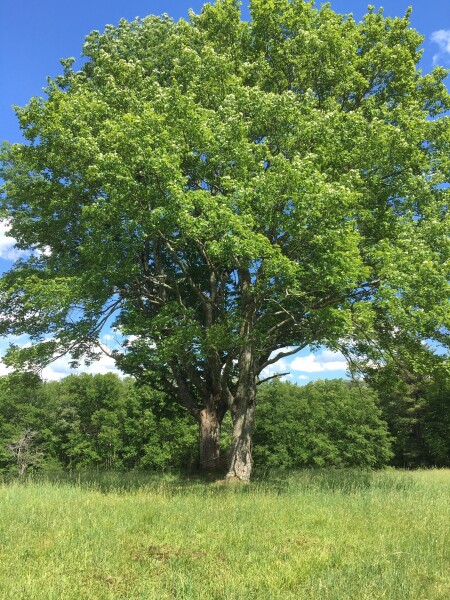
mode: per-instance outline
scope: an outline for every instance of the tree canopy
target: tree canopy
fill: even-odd
[[[2,216],[8,220],[19,248],[30,252],[0,279],[1,334],[30,334],[33,346],[9,351],[10,363],[42,366],[57,355],[69,352],[75,359],[96,357],[101,329],[111,317],[122,333],[135,336],[124,352],[115,351],[118,364],[126,372],[143,377],[150,373],[179,398],[200,424],[204,465],[218,461],[219,427],[224,414],[230,409],[234,428],[229,476],[249,479],[256,384],[265,368],[287,353],[311,344],[370,352],[375,340],[385,348],[400,333],[414,340],[427,339],[447,343],[448,321],[450,130],[447,112],[450,102],[441,67],[424,76],[418,68],[422,38],[409,24],[409,14],[391,20],[372,7],[361,22],[303,0],[251,0],[251,22],[243,22],[236,0],[219,0],[186,21],[152,16],[89,33],[83,47],[84,65],[75,71],[72,59],[63,60],[64,73],[48,83],[45,98],[34,98],[17,112],[26,142],[2,147]]]

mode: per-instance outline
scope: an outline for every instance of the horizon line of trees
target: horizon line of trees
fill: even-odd
[[[121,379],[116,375],[71,375],[59,381],[44,382],[32,373],[16,373],[0,377],[0,473],[17,472],[22,475],[27,470],[78,470],[94,468],[112,470],[194,470],[199,467],[198,426],[186,410],[177,403],[169,402],[166,394],[150,384],[138,384],[131,378]],[[396,380],[388,369],[368,383],[340,380],[320,380],[301,387],[287,382],[274,381],[261,385],[258,392],[257,418],[252,455],[257,469],[288,469],[325,466],[378,468],[388,465],[411,468],[450,465],[450,387],[444,377],[426,382]],[[222,424],[221,441],[224,448],[224,466],[232,441],[232,422],[226,418]]]

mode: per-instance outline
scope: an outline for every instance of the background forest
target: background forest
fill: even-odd
[[[198,466],[198,425],[182,407],[150,384],[138,385],[130,378],[122,380],[115,375],[72,375],[60,381],[42,382],[35,374],[17,374],[0,377],[0,471],[6,473],[29,470],[134,469],[153,471],[195,471]],[[270,382],[259,387],[253,456],[257,470],[285,469],[324,466],[377,468],[389,464],[402,467],[450,466],[450,385],[445,379],[421,381],[417,378],[397,379],[391,369],[378,373],[371,386],[357,381],[331,380],[318,381],[301,387],[285,382]],[[231,442],[232,422],[225,420],[222,429],[222,439],[224,467]]]

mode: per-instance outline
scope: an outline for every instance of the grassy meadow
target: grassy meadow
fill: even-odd
[[[297,472],[278,479],[270,476],[245,486],[221,485],[194,480],[188,481],[168,477],[156,479],[135,474],[36,479],[0,483],[0,599],[5,600],[139,599],[144,600],[239,600],[313,600],[448,600],[450,596],[450,470],[406,472],[389,470],[378,472],[325,470]]]

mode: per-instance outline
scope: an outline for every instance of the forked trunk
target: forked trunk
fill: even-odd
[[[200,411],[200,464],[202,469],[207,470],[215,470],[220,468],[220,422],[216,411],[206,408]]]

